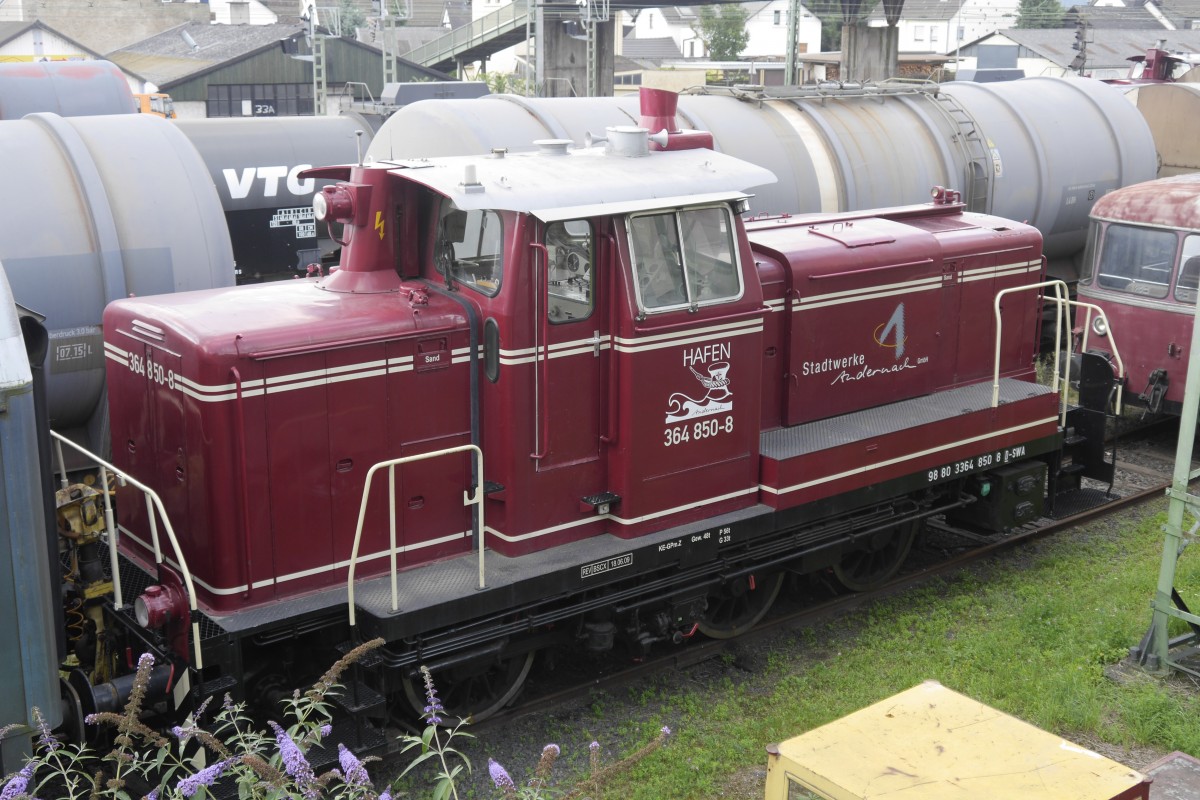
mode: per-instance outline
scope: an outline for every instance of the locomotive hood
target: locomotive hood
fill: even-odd
[[[321,291],[312,279],[129,299],[113,302],[105,312],[106,348],[122,339],[145,338],[180,352],[199,349],[209,356],[224,355],[255,359],[342,347],[349,343],[391,339],[439,330],[465,329],[467,324],[461,305],[418,282],[403,282],[399,292],[354,295],[352,313],[348,313],[344,298]]]

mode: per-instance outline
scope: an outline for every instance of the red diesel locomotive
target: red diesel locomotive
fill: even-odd
[[[647,110],[643,128],[611,128],[606,144],[572,151],[564,141],[541,142],[539,151],[322,168],[309,174],[340,181],[317,196],[316,211],[343,244],[340,269],[307,280],[123,300],[109,306],[104,321],[114,461],[160,496],[177,548],[129,489],[120,498],[123,584],[150,587],[119,617],[130,642],[159,651],[174,672],[154,685],[179,708],[222,690],[268,699],[312,678],[347,641],[381,636],[387,641],[362,678],[379,696],[406,694],[420,706],[413,672],[427,664],[447,689],[447,706],[486,715],[512,698],[538,649],[570,642],[594,650],[740,633],[763,616],[787,575],[828,569],[853,590],[872,586],[895,573],[925,518],[1000,532],[1031,519],[1081,475],[1112,476],[1088,423],[1060,417],[1055,393],[1033,379],[1040,299],[1035,289],[1008,293],[994,318],[996,294],[1042,280],[1041,236],[1031,226],[965,211],[955,192],[938,191],[932,204],[871,212],[743,220],[749,188],[774,179],[767,171],[712,151],[705,133],[674,130],[670,108]]]

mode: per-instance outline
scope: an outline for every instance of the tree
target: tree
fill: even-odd
[[[728,5],[703,5],[699,7],[697,23],[693,26],[693,30],[704,45],[711,59],[717,61],[736,61],[740,53],[747,45],[749,36],[746,30],[747,13],[739,3]]]
[[[1062,26],[1064,10],[1059,0],[1020,0],[1018,8],[1018,19],[1015,27],[1019,29],[1052,28],[1057,28]]]
[[[351,0],[342,0],[338,5],[342,38],[355,39],[355,29],[366,25],[366,14]]]

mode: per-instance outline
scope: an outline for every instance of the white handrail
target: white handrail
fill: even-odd
[[[198,612],[193,580],[172,526],[160,498],[154,490],[138,481],[128,474],[55,431],[49,431],[56,444],[60,472],[65,482],[67,473],[60,445],[65,443],[101,467],[102,486],[106,496],[106,522],[115,600],[119,609],[121,604],[119,564],[117,558],[115,524],[107,496],[107,476],[104,471],[111,471],[126,483],[143,492],[146,501],[156,565],[162,563],[163,559],[158,539],[156,516],[161,518],[185,584],[191,612]],[[195,669],[203,669],[203,664],[200,646],[199,622],[193,613],[191,622]]]
[[[1123,380],[1125,376],[1123,361],[1120,356],[1111,326],[1103,309],[1093,304],[1070,299],[1066,283],[1061,280],[1051,280],[1038,283],[1004,289],[998,292],[994,300],[994,313],[996,324],[996,334],[994,356],[993,389],[991,407],[998,407],[1000,362],[1002,337],[1001,301],[1005,295],[1015,292],[1053,288],[1054,296],[1043,295],[1043,300],[1055,303],[1056,307],[1055,321],[1054,374],[1052,389],[1061,394],[1061,421],[1065,426],[1067,406],[1067,382],[1063,381],[1060,389],[1061,372],[1059,358],[1063,348],[1064,321],[1069,319],[1068,312],[1070,308],[1087,309],[1081,349],[1086,352],[1093,312],[1105,320],[1111,352],[1117,366],[1117,396],[1114,411],[1120,415],[1123,398]]]
[[[483,458],[481,449],[477,445],[469,444],[380,462],[372,466],[366,475],[358,519],[348,568],[348,584],[349,625],[354,628],[356,621],[354,581],[361,538],[373,478],[377,471],[383,468],[388,468],[391,601],[392,612],[398,611],[398,598],[396,557],[397,553],[396,538],[395,488],[394,470],[399,465],[469,451],[474,452],[476,464],[476,481],[473,497],[464,491],[464,506],[477,505],[477,522],[475,532],[478,544],[478,567],[479,589],[485,588],[484,553]]]

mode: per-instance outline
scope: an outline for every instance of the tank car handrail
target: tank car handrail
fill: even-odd
[[[416,455],[401,457],[377,463],[371,467],[366,475],[358,519],[349,563],[347,585],[348,590],[349,626],[356,627],[355,597],[354,585],[356,567],[364,522],[373,478],[377,471],[386,467],[388,472],[389,508],[391,607],[393,612],[398,610],[397,572],[396,561],[395,466],[468,451],[474,452],[476,463],[476,480],[473,497],[464,492],[464,506],[477,505],[476,528],[475,532],[478,543],[478,563],[479,589],[486,589],[484,566],[484,527],[483,457],[481,448],[474,444],[467,444]]]
[[[1001,301],[1005,295],[1021,291],[1054,288],[1054,297],[1043,293],[1043,300],[1053,302],[1056,307],[1055,322],[1054,373],[1052,388],[1061,395],[1061,423],[1066,425],[1067,395],[1067,382],[1063,381],[1060,389],[1061,372],[1060,355],[1063,350],[1063,323],[1070,307],[1087,308],[1086,327],[1081,349],[1086,351],[1087,337],[1086,329],[1090,329],[1092,311],[1097,313],[1107,322],[1107,316],[1101,308],[1096,305],[1070,299],[1066,283],[1061,280],[1051,280],[1038,283],[999,290],[994,299],[994,313],[996,324],[996,333],[994,355],[993,389],[991,407],[997,408],[999,396],[999,382],[1002,330]],[[1109,325],[1109,338],[1113,356],[1116,361],[1118,378],[1124,378],[1124,367]],[[1115,408],[1116,413],[1120,413],[1122,398],[1121,381],[1118,381],[1118,390]]]
[[[101,468],[101,482],[105,499],[105,519],[109,543],[110,563],[114,588],[114,603],[118,611],[122,606],[119,565],[117,558],[115,525],[108,493],[107,472],[113,472],[123,483],[131,485],[142,492],[146,500],[156,564],[162,563],[163,559],[158,540],[156,516],[160,516],[184,581],[192,614],[191,624],[195,669],[203,669],[200,641],[199,621],[196,616],[198,609],[195,590],[191,574],[170,521],[161,500],[155,491],[100,457],[55,431],[51,429],[50,434],[54,438],[60,470],[64,480],[67,473],[61,447],[64,443],[96,463]]]

